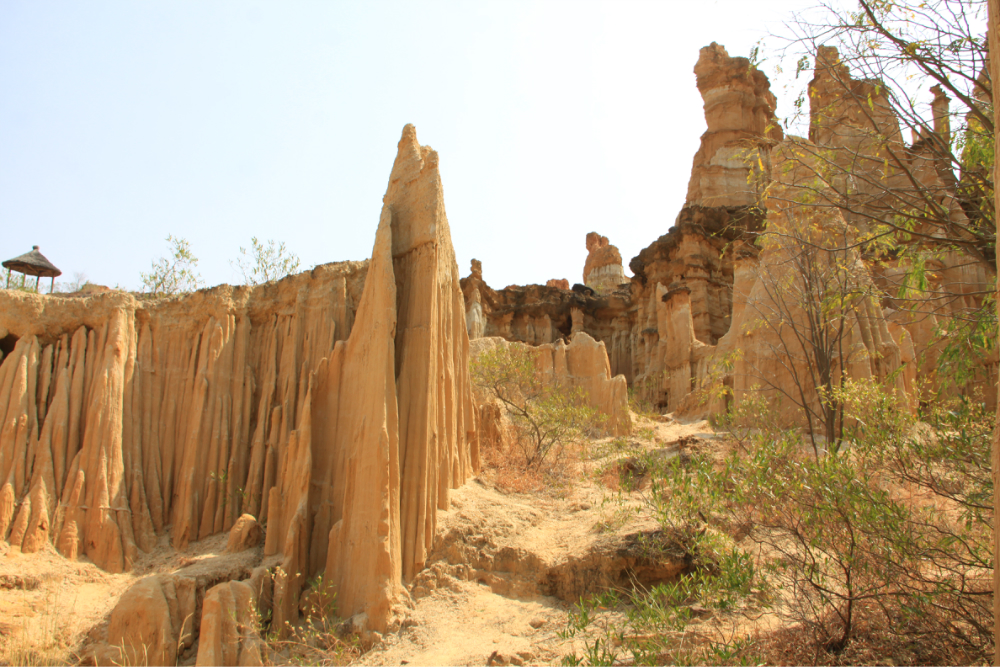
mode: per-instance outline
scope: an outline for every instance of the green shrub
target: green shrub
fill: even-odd
[[[298,270],[300,261],[297,255],[288,251],[284,242],[276,243],[273,239],[263,243],[258,241],[257,237],[252,237],[250,251],[242,247],[239,250],[240,255],[233,263],[235,267],[239,269],[246,285],[256,285],[283,278],[294,273]]]
[[[187,240],[169,235],[166,240],[170,246],[170,258],[163,257],[153,262],[149,273],[141,273],[142,291],[155,296],[166,296],[196,290],[201,286],[202,282],[200,275],[195,272],[198,260],[191,252],[190,244]]]
[[[986,660],[993,654],[991,578],[994,566],[991,544],[993,486],[989,461],[993,420],[981,405],[959,402],[925,415],[929,422],[920,424],[877,384],[846,381],[837,398],[847,414],[844,447],[817,457],[806,447],[802,435],[794,431],[731,431],[738,445],[719,470],[719,482],[728,484],[727,508],[732,521],[753,525],[751,537],[769,553],[775,580],[790,595],[788,618],[807,630],[822,662],[842,653],[857,636],[859,627],[876,628],[903,643],[920,636],[930,652],[920,661],[975,662]],[[761,424],[770,423],[767,414],[761,413]]]

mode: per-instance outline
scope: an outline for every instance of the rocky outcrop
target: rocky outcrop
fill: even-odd
[[[898,195],[915,185],[903,182],[884,148],[888,140],[923,189],[943,193],[941,201],[957,224],[966,225],[963,210],[949,190],[950,168],[943,169],[935,148],[948,139],[947,99],[934,89],[935,131],[909,148],[900,143],[898,124],[877,82],[853,80],[833,48],[819,50],[811,93],[811,140],[784,136],[774,121],[775,100],[766,77],[743,58],[730,58],[722,46],[713,44],[701,50],[695,71],[708,127],[694,161],[687,199],[672,228],[631,260],[632,280],[616,287],[594,280],[601,266],[615,266],[619,261],[604,237],[591,232],[587,239],[589,254],[584,274],[585,285],[575,285],[570,294],[534,285],[491,290],[477,270],[462,282],[466,302],[483,312],[483,335],[540,345],[583,331],[606,345],[612,374],[623,375],[638,397],[664,410],[698,414],[727,407],[707,400],[697,389],[714,377],[743,396],[753,384],[750,376],[779,377],[779,358],[769,350],[780,341],[767,339],[763,329],[752,335],[745,331],[751,321],[760,321],[770,286],[757,284],[764,275],[776,280],[783,245],[758,241],[790,221],[817,215],[816,225],[829,231],[838,226],[866,230],[870,222],[816,206],[798,209],[794,202],[805,186],[833,203],[846,192],[844,179],[805,184],[821,171],[809,167],[822,151],[832,150],[838,160],[851,160],[857,176],[867,176],[877,189],[856,188],[853,194],[875,219],[890,208],[878,198],[889,180]],[[954,253],[928,260],[926,301],[917,305],[895,298],[909,267],[887,258],[874,265],[855,255],[844,260],[868,276],[862,288],[884,292],[880,309],[868,303],[850,327],[852,377],[885,379],[909,406],[944,388],[937,378],[937,364],[943,345],[940,329],[959,314],[977,309],[990,281],[981,268]],[[874,108],[864,114],[850,97],[872,95]],[[758,259],[763,245],[771,245],[768,258]],[[977,385],[993,375],[988,364]],[[764,185],[776,181],[764,200]],[[737,354],[743,359],[732,369]]]
[[[761,191],[771,177],[768,147],[782,138],[782,132],[774,117],[776,98],[770,91],[768,78],[745,58],[730,57],[724,47],[714,43],[701,49],[695,68],[697,86],[703,98],[707,130],[701,139],[701,146],[695,156],[685,205],[708,207],[752,206],[758,203]]]
[[[596,302],[596,294],[581,285],[579,290],[570,290],[559,284],[519,286],[510,286],[501,290],[494,290],[483,280],[481,263],[474,260],[470,275],[460,281],[465,304],[467,331],[470,338],[497,336],[534,345],[550,343],[561,338],[569,337],[572,331],[571,309],[585,306],[589,301]]]
[[[472,293],[470,300],[466,307],[466,326],[468,335],[470,340],[483,337],[486,329],[487,322],[484,314],[481,296],[479,290],[475,289]]]
[[[617,248],[609,244],[609,239],[594,232],[589,232],[586,237],[586,246],[588,253],[583,273],[584,284],[599,293],[605,293],[615,289],[620,285],[628,282],[623,270],[621,256]]]
[[[628,435],[631,430],[631,421],[629,416],[627,384],[623,375],[613,376],[605,344],[582,332],[573,335],[568,346],[561,340],[552,345],[551,358],[547,356],[549,346],[543,346],[539,361],[545,374],[552,373],[557,381],[567,380],[571,385],[583,388],[590,405],[607,418],[603,425],[604,432],[610,435]]]
[[[815,180],[816,166],[796,153],[794,146],[782,146],[773,156],[782,176],[771,185],[774,196],[768,200],[768,226],[761,239],[762,250],[757,260],[742,267],[740,283],[734,286],[741,303],[734,311],[733,325],[713,352],[717,360],[732,359],[732,370],[727,374],[735,404],[752,395],[765,397],[776,411],[776,418],[790,425],[809,426],[804,417],[809,413],[815,421],[821,413],[822,351],[811,341],[830,340],[838,348],[827,352],[835,366],[830,373],[836,385],[840,377],[883,384],[907,410],[915,407],[912,388],[907,386],[907,374],[900,373],[904,358],[899,340],[890,333],[888,322],[873,295],[873,281],[854,240],[857,234],[836,209],[801,203],[803,194],[823,187]],[[822,318],[816,318],[819,304],[841,303],[841,308],[827,305]],[[822,423],[812,423],[813,429],[823,431]]]
[[[449,489],[463,483],[478,467],[473,407],[467,367],[468,343],[460,284],[444,208],[437,153],[418,144],[413,126],[405,127],[393,168],[370,262],[328,265],[260,287],[221,287],[154,301],[119,292],[69,298],[0,292],[0,351],[0,537],[26,552],[50,542],[67,557],[85,555],[107,571],[124,572],[168,530],[176,548],[232,528],[243,513],[266,521],[265,553],[283,555],[283,575],[274,582],[274,620],[295,620],[304,583],[318,573],[335,584],[342,614],[366,613],[373,630],[384,630],[403,582],[423,566],[438,508],[447,506]]]
[[[768,79],[744,58],[730,58],[722,47],[715,44],[702,49],[695,71],[704,102],[708,129],[694,161],[688,197],[672,228],[629,262],[633,277],[626,280],[619,254],[606,238],[592,232],[587,237],[588,256],[584,271],[585,285],[575,285],[571,292],[538,286],[510,286],[496,292],[484,283],[478,265],[462,283],[468,313],[484,314],[483,334],[540,346],[581,331],[606,345],[612,375],[623,375],[641,398],[668,411],[680,404],[698,378],[700,366],[705,366],[708,350],[730,330],[735,263],[758,254],[753,242],[764,221],[758,188],[770,175],[770,149],[783,135],[774,122],[775,97],[769,92]],[[690,316],[691,327],[683,323]]]
[[[131,664],[172,665],[176,664],[178,640],[182,628],[181,609],[178,603],[177,589],[170,577],[147,577],[134,584],[120,599],[110,617],[107,632],[107,644],[98,658],[99,664]]]
[[[565,290],[570,290],[570,282],[566,279],[551,279],[547,281],[546,286],[560,289]]]
[[[256,608],[257,600],[253,587],[241,581],[232,581],[218,584],[208,591],[203,603],[196,665],[240,666],[261,665],[264,651],[264,644],[258,633],[260,621]]]
[[[248,514],[244,514],[238,519],[229,532],[226,550],[227,553],[237,553],[258,546],[264,537],[263,529],[254,517]]]
[[[957,248],[966,245],[966,252],[948,251],[924,257],[926,287],[903,300],[897,297],[913,268],[909,259],[882,258],[870,268],[877,286],[886,296],[884,300],[888,318],[906,329],[909,340],[904,345],[913,347],[920,380],[915,387],[922,402],[936,395],[975,394],[975,385],[986,391],[989,401],[994,394],[996,365],[986,359],[972,384],[960,388],[938,379],[938,362],[944,343],[943,330],[981,308],[981,295],[992,289],[994,278],[987,269],[982,251],[973,240],[955,232],[973,227],[968,215],[980,216],[979,206],[958,196],[961,189],[948,154],[951,137],[948,99],[939,86],[931,86],[932,123],[915,133],[913,145],[904,145],[899,122],[880,80],[854,79],[834,47],[819,47],[810,88],[811,127],[809,141],[796,138],[792,143],[803,156],[799,162],[817,159],[819,152],[838,169],[828,169],[824,185],[840,197],[851,199],[844,217],[856,229],[867,230],[881,220],[894,223],[903,211],[933,208],[925,222],[917,221],[912,242],[924,244],[924,238],[955,238]]]
[[[199,664],[260,664],[260,644],[257,632],[261,625],[261,614],[268,616],[272,607],[271,582],[274,559],[262,564],[262,551],[260,548],[193,559],[174,573],[143,577],[133,584],[119,599],[109,615],[108,623],[93,627],[82,649],[83,663],[88,664],[128,664],[173,665],[197,657]],[[243,662],[230,662],[234,648]],[[220,637],[227,646],[220,652]]]
[[[352,335],[318,368],[309,401],[316,406],[307,439],[333,444],[316,451],[310,466],[317,479],[297,481],[282,504],[286,513],[278,519],[291,529],[276,534],[284,539],[288,581],[275,581],[275,605],[294,612],[305,577],[323,568],[326,580],[333,583],[342,616],[366,613],[372,630],[384,631],[402,583],[423,567],[434,530],[437,509],[448,507],[448,490],[462,484],[478,467],[474,415],[468,371],[468,345],[459,277],[445,212],[436,152],[418,144],[413,126],[406,126],[391,175],[364,292]],[[302,457],[288,455],[286,468],[306,468]],[[272,541],[269,521],[266,554]]]
[[[752,243],[764,225],[764,214],[759,205],[764,187],[772,177],[770,150],[783,136],[774,119],[775,97],[770,92],[768,78],[743,58],[731,58],[723,47],[714,43],[702,49],[695,70],[698,88],[703,98],[707,128],[695,157],[686,202],[671,229],[631,260],[636,308],[631,328],[632,381],[638,397],[665,410],[675,410],[697,384],[711,355],[711,348],[731,329],[735,263],[745,256],[756,257],[758,250]]]
[[[846,153],[860,153],[864,155],[875,155],[880,149],[875,135],[881,135],[883,139],[902,146],[899,121],[886,95],[887,87],[877,80],[858,80],[851,77],[848,67],[842,62],[837,47],[820,46],[816,53],[814,75],[808,86],[810,101],[810,126],[809,139],[815,144],[837,149],[850,148]]]
[[[750,208],[712,208],[685,206],[671,229],[631,260],[630,267],[640,286],[644,303],[658,284],[669,290],[685,288],[689,291],[696,339],[712,345],[729,330],[732,306],[733,264],[736,258],[745,254],[755,255],[758,250],[751,244],[764,223],[762,213]],[[653,327],[656,315],[648,310],[642,329]]]

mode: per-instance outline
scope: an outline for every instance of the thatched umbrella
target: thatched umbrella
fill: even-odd
[[[23,274],[36,276],[36,293],[38,290],[38,284],[40,277],[51,277],[50,294],[54,288],[54,278],[61,275],[61,271],[39,252],[39,246],[35,245],[31,251],[15,258],[2,262],[2,266],[8,269],[6,288],[10,286],[10,274],[12,270]]]

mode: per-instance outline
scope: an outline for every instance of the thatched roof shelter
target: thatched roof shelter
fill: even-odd
[[[2,262],[2,266],[8,270],[7,284],[9,288],[10,276],[10,271],[16,271],[23,274],[36,276],[36,292],[38,284],[38,277],[50,277],[54,288],[54,278],[61,275],[61,271],[39,252],[39,246],[35,245],[31,251],[20,256]]]

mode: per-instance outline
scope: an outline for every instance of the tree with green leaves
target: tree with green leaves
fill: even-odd
[[[201,277],[195,270],[198,260],[192,253],[190,244],[187,240],[169,235],[166,240],[170,249],[170,256],[153,261],[150,272],[141,274],[142,291],[153,296],[167,296],[195,290],[201,287],[202,283]]]
[[[235,267],[239,269],[246,285],[257,285],[283,278],[294,273],[298,270],[300,263],[299,257],[295,254],[288,251],[284,242],[277,243],[273,240],[262,243],[256,237],[252,237],[249,251],[243,247],[239,248],[240,255],[234,262]]]
[[[790,138],[815,158],[817,174],[831,187],[831,194],[817,204],[836,208],[861,228],[868,228],[873,236],[892,236],[901,248],[956,252],[995,275],[996,217],[991,173],[995,136],[991,78],[987,65],[987,0],[934,0],[919,3],[882,0],[859,0],[856,10],[849,10],[824,2],[812,13],[797,15],[789,24],[781,57],[796,59],[796,78],[815,64],[814,77],[797,102],[797,111],[785,121],[795,126],[809,111],[809,140]],[[912,134],[909,142],[901,133],[901,126]]]

